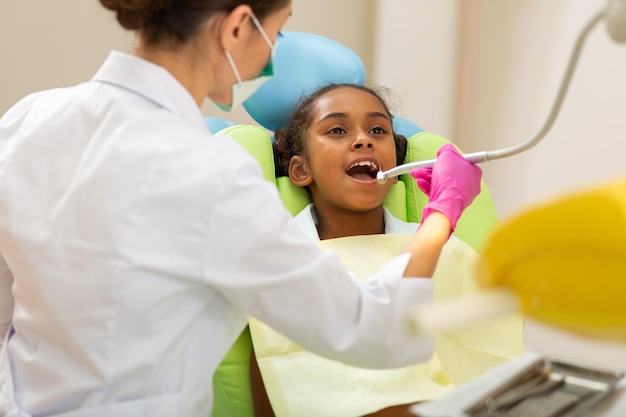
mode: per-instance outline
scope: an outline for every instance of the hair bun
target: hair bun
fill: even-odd
[[[116,17],[121,26],[129,30],[135,30],[143,28],[146,22],[150,21],[154,16],[171,7],[173,0],[100,0],[100,3],[106,8],[116,13]]]

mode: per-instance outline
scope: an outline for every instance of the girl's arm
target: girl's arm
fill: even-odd
[[[253,345],[250,358],[250,377],[254,412],[255,417],[274,417],[275,415],[271,406],[271,405],[258,364]]]

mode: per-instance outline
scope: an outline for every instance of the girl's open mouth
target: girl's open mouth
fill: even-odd
[[[359,161],[347,168],[346,173],[353,178],[362,181],[375,180],[377,172],[381,169],[379,167],[374,161]]]

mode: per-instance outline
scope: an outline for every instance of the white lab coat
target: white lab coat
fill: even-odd
[[[417,340],[405,331],[404,318],[412,306],[432,300],[432,282],[428,279],[400,279],[409,255],[399,257],[366,287],[356,284],[333,254],[319,249],[284,209],[274,186],[263,179],[259,166],[247,152],[228,138],[211,138],[197,105],[187,91],[164,69],[131,55],[113,52],[92,80],[74,87],[32,94],[10,109],[0,121],[0,336],[7,332],[0,367],[0,416],[98,417],[103,416],[206,416],[210,414],[212,373],[246,324],[249,315],[256,316],[310,350],[359,366],[394,367],[424,360],[432,354],[432,340]]]

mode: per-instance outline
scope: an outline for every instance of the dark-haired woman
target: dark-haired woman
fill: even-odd
[[[74,87],[35,93],[21,100],[0,119],[0,335],[4,336],[0,367],[0,416],[100,417],[105,416],[207,416],[212,406],[211,375],[250,317],[256,316],[309,349],[335,359],[370,367],[396,367],[420,361],[432,353],[431,340],[417,340],[405,332],[403,322],[412,306],[432,299],[432,282],[427,278],[400,279],[411,274],[411,246],[366,286],[358,285],[332,253],[321,250],[303,233],[283,207],[274,186],[264,181],[257,163],[233,140],[211,138],[199,109],[205,97],[230,110],[246,98],[271,71],[271,56],[280,30],[291,13],[291,0],[100,0],[126,29],[138,31],[137,44],[132,54],[113,52],[92,79]]]

